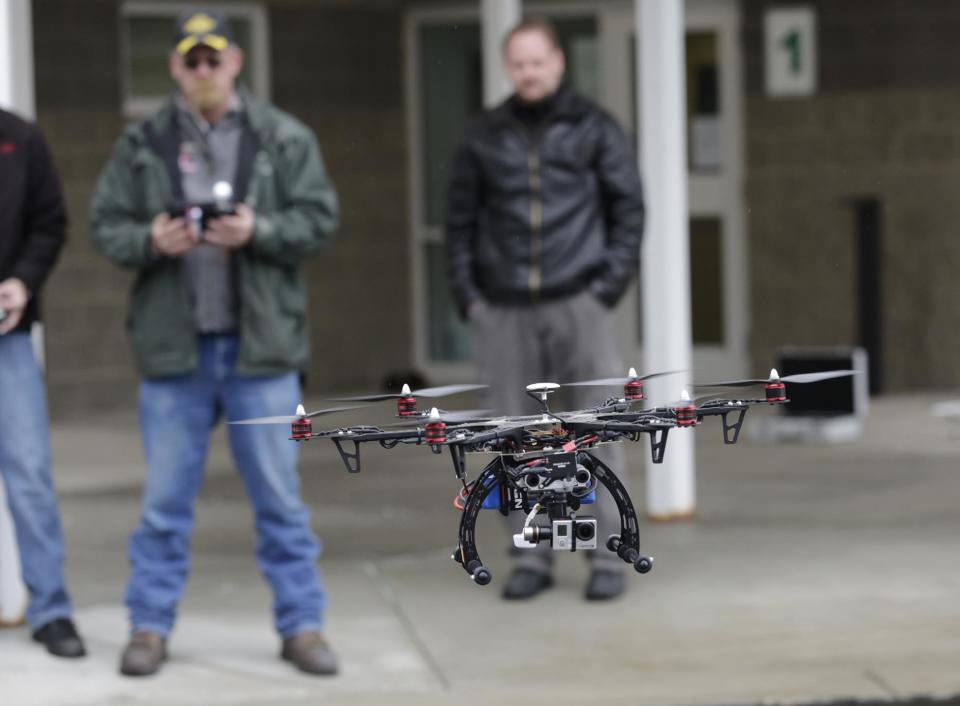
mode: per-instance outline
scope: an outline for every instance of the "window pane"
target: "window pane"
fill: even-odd
[[[720,100],[717,34],[710,32],[687,32],[685,44],[686,50],[687,126],[689,169],[695,172],[717,172],[722,166],[720,123]],[[632,121],[635,136],[639,134],[639,117],[637,113],[637,84],[635,55],[636,49],[635,35],[630,36],[628,63],[630,69],[630,82]]]
[[[598,51],[596,22],[593,17],[588,18],[570,18],[554,20],[554,24],[567,60],[567,71],[563,81],[578,92],[598,102],[600,94],[599,83]]]
[[[128,98],[146,98],[164,96],[174,89],[174,83],[169,74],[168,57],[171,50],[176,16],[137,16],[126,17],[127,46],[129,51],[129,64],[127,68],[128,88]],[[246,59],[239,81],[250,87],[251,47],[251,31],[250,20],[243,18],[229,17],[237,44],[245,51]]]
[[[692,326],[693,340],[695,344],[722,344],[724,340],[724,326],[723,315],[724,307],[723,290],[722,243],[722,223],[718,217],[697,217],[690,220],[690,253]]]
[[[427,226],[438,226],[443,224],[445,196],[451,158],[465,123],[469,117],[478,113],[482,107],[482,74],[479,24],[473,23],[445,26],[425,26],[420,29],[421,71],[421,115],[423,156],[423,210]]]
[[[694,171],[715,171],[721,167],[720,140],[720,99],[718,81],[719,72],[717,58],[717,37],[715,32],[691,32],[686,35],[686,72],[689,168]]]

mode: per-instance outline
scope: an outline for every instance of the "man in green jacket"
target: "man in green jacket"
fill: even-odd
[[[308,361],[306,294],[299,267],[302,259],[322,246],[337,223],[337,200],[311,131],[286,113],[259,102],[235,86],[244,59],[223,16],[216,12],[187,11],[178,20],[168,67],[179,89],[156,115],[125,130],[99,180],[91,206],[94,243],[115,263],[137,271],[126,320],[140,374],[140,418],[147,468],[141,520],[128,543],[131,572],[125,598],[131,621],[131,638],[121,657],[120,672],[133,676],[151,674],[161,666],[188,571],[194,500],[201,484],[210,433],[218,420],[292,414],[300,400],[299,373]],[[315,562],[320,550],[299,492],[296,445],[288,441],[286,430],[275,426],[229,426],[231,451],[255,511],[258,565],[274,592],[275,626],[282,639],[281,656],[308,673],[334,674],[338,664],[322,633],[325,595]]]

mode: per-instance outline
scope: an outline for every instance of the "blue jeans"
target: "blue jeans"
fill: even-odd
[[[141,521],[128,542],[131,573],[125,597],[133,631],[146,630],[165,636],[171,632],[190,566],[190,538],[194,523],[194,502],[201,485],[211,432],[222,415],[229,421],[253,417],[293,414],[301,396],[297,373],[266,377],[244,377],[234,373],[239,343],[235,336],[200,336],[198,368],[192,375],[146,379],[140,384],[140,422],[147,467]],[[284,425],[227,426],[233,459],[242,477],[254,511],[258,566],[273,590],[275,627],[284,638],[301,631],[321,629],[325,597],[316,563],[321,547],[310,526],[309,513],[300,498],[297,470],[298,444],[289,440],[290,428]]]
[[[36,629],[55,619],[71,617],[71,606],[63,574],[64,544],[57,503],[51,478],[49,425],[44,381],[28,334],[14,332],[0,336],[0,470],[5,484],[20,555],[22,576],[30,595],[26,619]]]

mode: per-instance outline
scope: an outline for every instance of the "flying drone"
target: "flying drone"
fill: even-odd
[[[560,552],[598,548],[597,519],[577,513],[594,500],[601,485],[613,497],[620,514],[620,531],[606,539],[605,547],[642,574],[651,571],[653,558],[640,553],[637,512],[624,486],[612,470],[592,452],[603,443],[649,440],[652,462],[662,462],[670,429],[699,427],[706,417],[721,417],[724,443],[736,444],[748,409],[754,405],[787,403],[786,382],[803,384],[852,375],[857,371],[841,370],[780,376],[774,368],[766,379],[748,379],[694,384],[695,388],[733,388],[763,386],[763,398],[735,398],[714,394],[693,399],[685,390],[678,401],[666,406],[643,408],[644,381],[673,373],[665,372],[639,376],[632,367],[626,377],[564,383],[543,382],[527,385],[526,392],[540,404],[541,413],[521,416],[491,416],[487,410],[445,411],[438,408],[418,409],[418,398],[436,398],[484,388],[484,385],[453,385],[412,390],[405,384],[401,392],[334,399],[343,402],[375,402],[395,398],[400,424],[380,426],[362,425],[314,431],[314,418],[358,407],[354,406],[329,408],[307,413],[301,404],[294,415],[243,420],[233,424],[290,424],[292,441],[328,439],[334,444],[348,472],[360,472],[360,444],[374,441],[387,450],[402,445],[426,446],[437,455],[448,449],[456,478],[462,484],[453,504],[462,511],[457,544],[452,557],[479,586],[489,584],[493,575],[482,562],[476,544],[476,522],[482,509],[493,509],[504,515],[519,511],[526,516],[522,529],[512,538],[518,548],[532,548],[543,542]],[[548,398],[563,386],[623,387],[622,397],[610,397],[596,407],[571,411],[552,411]],[[468,480],[467,454],[485,454],[494,456],[473,480]]]

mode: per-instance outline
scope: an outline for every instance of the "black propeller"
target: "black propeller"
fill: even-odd
[[[447,424],[456,424],[472,422],[489,423],[492,410],[483,409],[447,411],[434,408],[428,413],[409,417],[404,421],[386,425],[386,427],[401,427],[422,425],[427,423],[440,422]]]
[[[424,397],[431,398],[449,396],[464,392],[472,391],[486,388],[488,385],[476,384],[456,384],[444,386],[411,390],[408,385],[404,385],[401,393],[385,393],[337,398],[328,398],[334,401],[377,401],[407,397]]]
[[[621,386],[626,385],[632,382],[643,381],[663,376],[688,372],[687,370],[679,370],[653,373],[642,376],[637,375],[635,368],[630,368],[627,377],[623,377],[609,378],[563,383],[563,387],[576,386]]]
[[[297,414],[293,415],[273,416],[241,420],[228,422],[230,424],[242,425],[271,424],[290,424],[300,419],[311,418],[327,414],[362,408],[362,405],[345,406],[322,409],[307,414],[302,405],[298,405]]]
[[[772,369],[769,379],[750,379],[703,383],[695,383],[693,387],[744,387],[761,384],[792,383],[804,384],[853,375],[859,372],[855,370],[837,370],[789,375],[780,377],[775,369]]]

